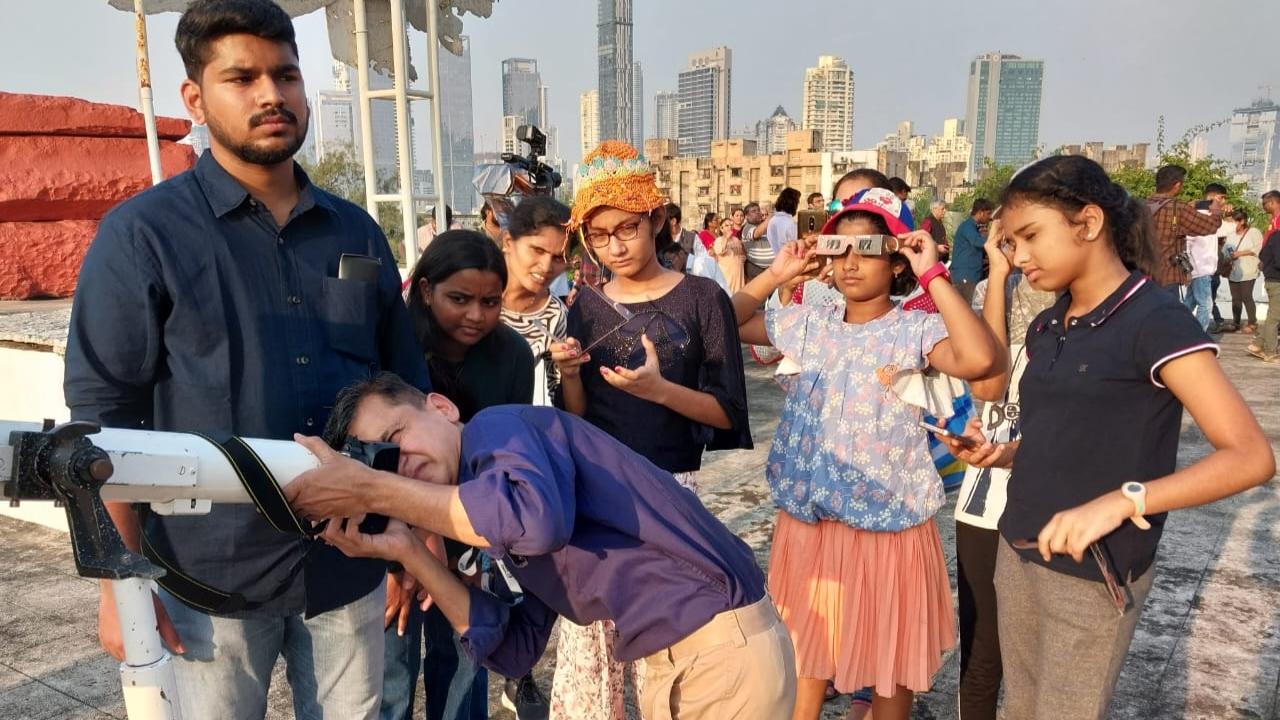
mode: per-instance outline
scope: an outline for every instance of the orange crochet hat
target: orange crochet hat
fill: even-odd
[[[569,229],[576,229],[582,225],[590,213],[601,207],[611,207],[635,213],[647,213],[664,204],[664,199],[657,187],[655,171],[633,146],[619,140],[606,140],[584,158],[575,177],[575,191]]]

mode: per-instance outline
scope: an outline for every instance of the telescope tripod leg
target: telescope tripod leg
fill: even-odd
[[[177,686],[172,657],[162,643],[158,630],[152,590],[150,581],[139,578],[111,580],[126,660],[119,665],[126,712],[129,720],[181,720],[182,714],[178,699]]]

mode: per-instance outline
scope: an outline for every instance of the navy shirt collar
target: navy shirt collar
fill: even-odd
[[[201,155],[194,169],[194,173],[206,196],[215,215],[220,218],[233,210],[242,206],[250,197],[248,191],[217,162],[210,150]],[[295,217],[315,207],[319,207],[336,214],[336,209],[325,193],[317,191],[303,169],[295,162],[293,166],[294,175],[299,189],[299,200],[290,216]]]
[[[1083,323],[1093,327],[1101,326],[1121,307],[1151,281],[1149,277],[1138,271],[1132,271],[1130,275],[1110,296],[1089,312],[1078,318],[1077,325]],[[1043,317],[1036,329],[1037,333],[1043,332],[1048,326],[1065,327],[1067,320],[1066,315],[1072,300],[1070,291],[1063,293],[1058,299],[1049,314]]]

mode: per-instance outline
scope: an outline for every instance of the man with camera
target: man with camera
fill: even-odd
[[[64,390],[71,417],[113,427],[281,439],[323,428],[337,391],[384,368],[422,389],[428,387],[426,368],[400,297],[400,279],[387,240],[365,210],[314,186],[293,159],[306,137],[309,113],[291,19],[271,0],[195,0],[179,20],[175,40],[187,71],[180,93],[190,116],[209,129],[210,147],[192,168],[122,203],[103,219],[81,269],[67,346]],[[111,502],[107,507],[127,546],[166,568],[156,603],[158,629],[173,653],[182,717],[245,720],[264,717],[273,666],[284,656],[298,717],[375,718],[382,689],[385,562],[349,559],[330,546],[278,528],[252,505],[219,505],[206,515],[166,515]],[[109,584],[103,584],[99,613],[99,641],[112,656],[123,657],[119,618]]]
[[[1152,274],[1156,283],[1181,297],[1182,286],[1189,285],[1193,268],[1187,250],[1187,236],[1216,235],[1221,223],[1221,208],[1201,215],[1192,204],[1177,200],[1184,187],[1186,169],[1177,165],[1165,165],[1156,172],[1156,191],[1147,202],[1155,223],[1156,245],[1155,267]]]

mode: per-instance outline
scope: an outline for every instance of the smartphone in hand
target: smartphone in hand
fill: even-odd
[[[974,449],[979,447],[979,443],[970,437],[963,435],[958,435],[942,427],[936,426],[923,421],[919,421],[918,425],[925,430],[943,437],[954,440],[958,442],[967,449]]]

